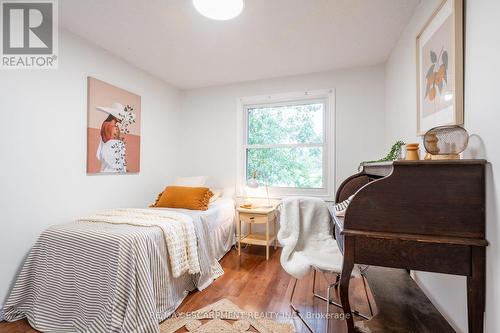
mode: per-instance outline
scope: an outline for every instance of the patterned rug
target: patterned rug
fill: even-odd
[[[232,302],[226,299],[222,299],[214,303],[194,312],[175,315],[171,318],[163,322],[160,326],[160,333],[173,333],[183,328],[183,331],[194,333],[237,333],[248,332],[271,333],[291,333],[295,332],[293,324],[285,323],[280,323],[269,319],[259,318],[253,314],[242,310]]]

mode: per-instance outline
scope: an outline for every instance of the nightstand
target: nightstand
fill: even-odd
[[[238,255],[241,255],[241,244],[245,244],[266,246],[266,260],[269,260],[269,247],[274,241],[274,250],[277,246],[276,232],[277,216],[276,207],[266,208],[257,208],[247,209],[239,207],[237,209],[238,214],[237,225]],[[265,234],[253,233],[251,227],[257,224],[265,225]],[[249,233],[245,235],[242,235],[242,223],[249,223]],[[271,223],[273,230],[271,235],[270,233]]]

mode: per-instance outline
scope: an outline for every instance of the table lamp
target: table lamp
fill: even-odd
[[[252,176],[252,178],[247,181],[246,185],[250,188],[256,189],[259,188],[260,185],[257,179],[256,180],[257,172],[255,171],[253,171]],[[268,189],[268,185],[266,183],[265,188],[266,186],[267,202],[267,206],[261,206],[264,208],[269,208],[273,207],[270,203],[270,201]]]

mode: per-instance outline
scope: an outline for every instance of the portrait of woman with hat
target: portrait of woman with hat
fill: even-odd
[[[100,106],[96,107],[97,110],[107,113],[108,117],[102,123],[100,131],[100,141],[97,149],[96,156],[101,164],[101,172],[117,172],[126,173],[127,171],[126,158],[126,146],[123,134],[126,134],[126,127],[130,124],[134,122],[135,116],[129,106],[125,107],[121,104],[115,101],[110,107]]]

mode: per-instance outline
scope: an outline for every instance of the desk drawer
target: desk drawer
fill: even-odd
[[[470,246],[464,245],[430,243],[395,239],[387,239],[367,237],[356,237],[355,242],[355,262],[361,264],[416,270],[429,271],[448,274],[467,275],[471,275],[471,250]]]

